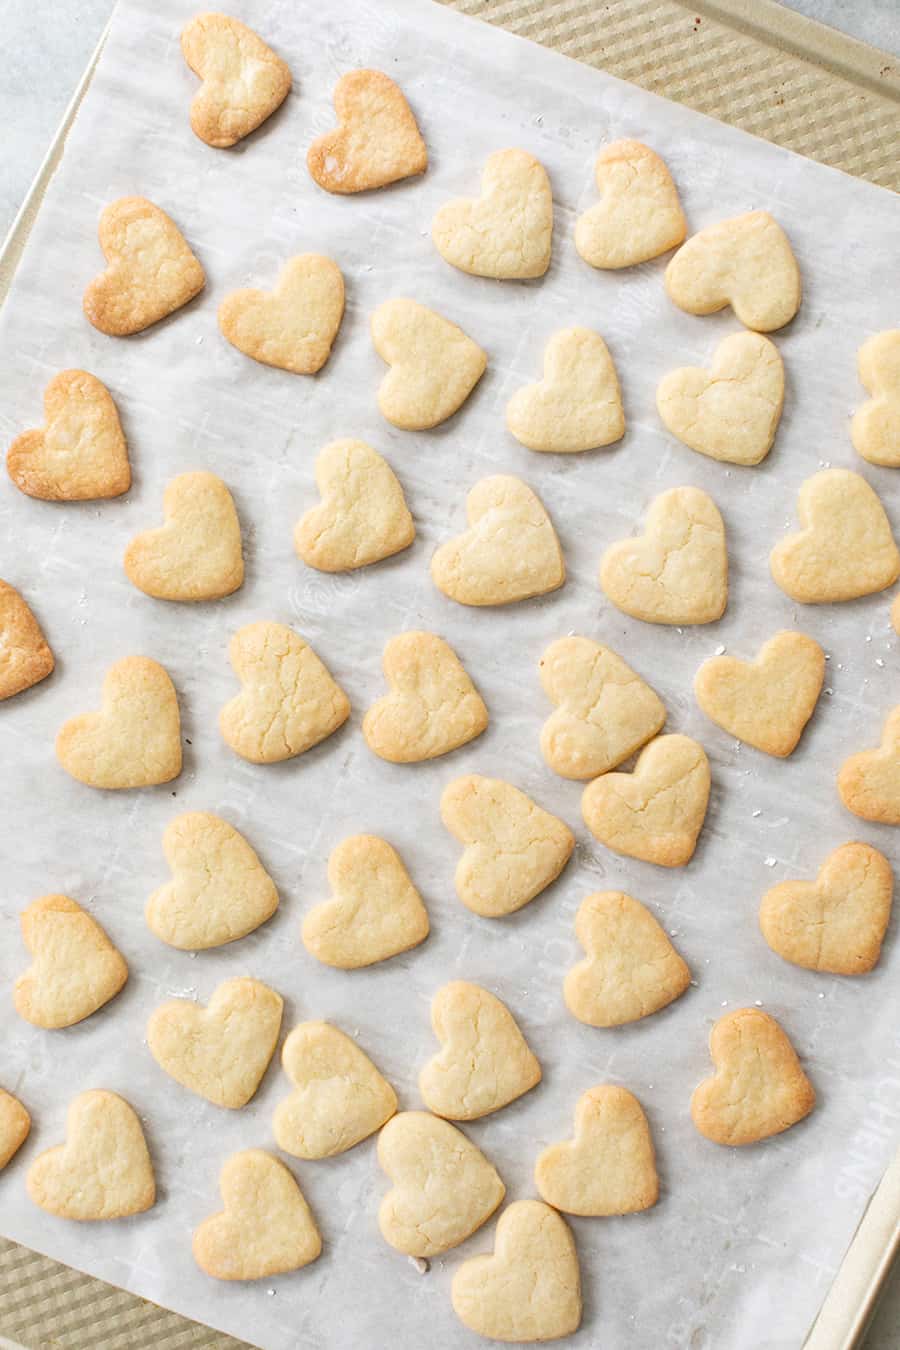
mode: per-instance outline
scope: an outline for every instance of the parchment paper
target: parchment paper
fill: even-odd
[[[764,945],[755,921],[760,894],[780,878],[812,876],[831,847],[861,837],[894,856],[894,833],[848,816],[833,783],[845,755],[878,742],[884,714],[897,702],[897,647],[885,597],[799,610],[769,580],[767,552],[792,527],[798,485],[826,462],[862,469],[900,528],[896,479],[855,459],[846,420],[860,399],[854,352],[870,333],[897,323],[898,199],[511,37],[415,0],[358,0],[338,5],[245,2],[239,10],[289,60],[296,85],[284,108],[236,151],[212,151],[191,135],[186,112],[197,83],[180,58],[177,33],[196,7],[180,0],[124,2],[33,234],[0,326],[3,440],[41,421],[42,386],[58,369],[83,365],[110,385],[130,443],[136,484],[123,501],[57,506],[0,489],[0,573],[31,600],[58,657],[54,677],[0,709],[2,889],[0,893],[0,1079],[34,1114],[33,1136],[0,1178],[0,1231],[22,1243],[265,1347],[476,1346],[450,1310],[449,1281],[458,1261],[492,1246],[492,1224],[423,1273],[382,1243],[374,1217],[385,1186],[370,1141],[328,1163],[291,1163],[324,1232],[324,1256],[306,1271],[255,1285],[219,1285],[202,1276],[190,1257],[190,1230],[218,1207],[219,1166],[238,1147],[271,1146],[270,1115],[289,1085],[275,1064],[247,1109],[222,1112],[178,1087],[155,1065],[142,1037],[149,1012],[172,994],[205,1000],[227,975],[260,976],[286,996],[285,1026],[323,1016],[352,1033],[414,1108],[418,1068],[435,1049],[427,1012],[432,992],[451,977],[481,982],[509,1003],[545,1068],[541,1087],[467,1131],[500,1168],[511,1200],[531,1196],[533,1158],[549,1141],[569,1137],[576,1097],[599,1081],[625,1083],[645,1105],[657,1144],[663,1194],[655,1210],[622,1219],[573,1221],[585,1285],[585,1324],[571,1344],[786,1350],[800,1343],[895,1142],[900,1109],[896,936],[890,933],[879,969],[857,980],[819,976],[784,964]],[[657,421],[654,387],[673,365],[705,362],[735,318],[681,315],[663,295],[661,261],[623,273],[596,273],[578,260],[571,239],[574,216],[596,199],[592,162],[600,143],[625,134],[648,140],[669,162],[693,229],[750,207],[769,207],[791,235],[806,288],[801,316],[776,339],[787,366],[788,398],[775,449],[759,469],[716,465],[675,442]],[[672,729],[700,737],[713,763],[713,797],[698,852],[688,868],[669,872],[607,853],[580,823],[580,785],[555,778],[538,754],[538,730],[549,709],[536,677],[543,646],[571,630],[611,643],[663,696]],[[679,483],[708,488],[727,520],[732,598],[720,624],[681,631],[630,621],[605,602],[595,575],[605,544],[636,530],[653,495]],[[439,824],[438,799],[446,782],[471,771],[507,777],[575,827],[579,849],[559,883],[519,914],[498,923],[475,918],[456,901],[452,880],[458,849]],[[263,616],[296,625],[350,693],[352,722],[318,749],[279,767],[240,762],[218,738],[216,712],[237,688],[225,651],[236,627]],[[193,957],[162,946],[143,925],[145,897],[168,876],[159,843],[167,822],[187,809],[217,810],[247,834],[279,885],[283,904],[273,921],[243,942]],[[519,473],[545,500],[565,550],[570,577],[561,593],[498,612],[463,609],[435,592],[427,568],[435,544],[463,528],[465,491],[487,472]],[[706,1034],[723,1009],[759,1001],[785,1025],[815,1083],[820,1104],[808,1122],[759,1147],[728,1151],[701,1139],[687,1116],[690,1091],[709,1070]],[[66,717],[96,705],[105,668],[133,651],[160,659],[179,690],[186,743],[185,773],[168,788],[104,795],[70,780],[54,760],[53,735]],[[603,888],[624,888],[654,908],[692,968],[697,985],[666,1011],[633,1026],[603,1032],[578,1025],[562,1006],[561,977],[580,954],[571,927],[580,900]],[[161,1191],[155,1209],[130,1221],[78,1226],[45,1215],[26,1199],[24,1174],[35,1153],[61,1140],[70,1096],[101,1085],[121,1092],[143,1116]],[[400,850],[429,907],[434,931],[421,949],[365,972],[321,968],[300,944],[300,916],[326,893],[326,858],[342,837],[362,830],[383,834]],[[488,703],[492,724],[480,741],[428,766],[388,766],[370,755],[358,729],[363,710],[382,693],[381,650],[388,637],[414,626],[435,630],[453,642]],[[553,266],[539,283],[494,283],[457,274],[432,249],[429,220],[448,196],[476,192],[483,157],[508,144],[533,150],[549,168],[557,204]],[[103,205],[137,191],[170,211],[207,267],[208,289],[191,307],[142,336],[120,341],[96,333],[81,316],[80,293],[102,264],[95,227]],[[212,468],[232,487],[244,529],[248,580],[232,599],[194,607],[153,602],[128,584],[120,560],[131,535],[159,521],[165,481],[187,468]],[[403,482],[419,531],[411,551],[364,572],[331,578],[304,568],[291,552],[292,524],[315,501],[314,454],[336,436],[362,436],[386,455]],[[722,647],[746,658],[776,629],[797,626],[819,638],[830,655],[826,692],[797,753],[780,763],[737,744],[701,717],[690,689],[699,662]],[[43,1033],[15,1017],[8,990],[25,963],[17,913],[46,891],[65,891],[94,912],[131,963],[131,980],[116,1001],[75,1029]],[[374,404],[383,366],[370,345],[367,316],[383,298],[408,294],[457,321],[490,352],[489,370],[462,413],[435,432],[412,436],[387,426]],[[623,386],[629,431],[618,448],[565,458],[531,454],[506,434],[502,409],[513,390],[537,376],[546,337],[575,322],[597,327],[611,347]],[[310,140],[333,123],[329,94],[342,72],[363,64],[389,71],[407,92],[431,150],[427,177],[364,198],[330,198],[311,182],[303,161]],[[305,249],[327,251],[344,270],[349,306],[332,358],[311,380],[254,365],[219,336],[214,310],[231,288],[271,284],[284,259]]]

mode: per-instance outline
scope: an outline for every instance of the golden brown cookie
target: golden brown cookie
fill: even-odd
[[[665,931],[645,906],[624,892],[610,891],[593,893],[583,900],[576,915],[575,932],[587,956],[567,972],[564,982],[564,999],[569,1010],[579,1021],[595,1027],[612,1027],[635,1021],[659,1011],[681,996],[690,984],[690,970],[670,941]]]
[[[128,979],[128,965],[98,923],[75,902],[65,895],[51,894],[36,900],[23,911],[20,919],[24,943],[34,958],[31,966],[17,978],[13,990],[13,1001],[19,1015],[32,1024],[48,1029],[68,1027],[88,1017],[118,994]]]
[[[229,342],[244,354],[259,362],[298,374],[313,374],[322,368],[328,359],[344,313],[345,291],[342,273],[332,259],[318,254],[308,253],[293,257],[284,265],[272,292],[249,288],[231,292],[221,302],[218,312],[219,329]]]
[[[802,1069],[793,1046],[778,1022],[760,1009],[748,1008],[731,1011],[718,1019],[710,1032],[709,1049],[717,1072],[698,1086],[691,1099],[691,1115],[697,1130],[715,1143],[727,1145],[752,1144],[788,1129],[809,1114],[815,1105],[815,1091]]]
[[[124,557],[124,571],[134,585],[154,598],[177,601],[211,600],[230,595],[243,584],[244,574],[240,526],[231,493],[221,479],[209,472],[195,471],[179,475],[168,482],[163,499],[164,525],[139,533],[131,540]]]
[[[659,1187],[653,1144],[647,1119],[637,1098],[624,1088],[605,1084],[590,1089],[580,1097],[576,1106],[574,1139],[549,1146],[539,1155],[535,1165],[535,1185],[542,1198],[556,1209],[581,1216],[600,1217],[633,1213],[652,1207],[658,1199]]]
[[[332,193],[347,194],[383,187],[408,177],[424,173],[428,162],[427,149],[407,100],[396,83],[381,71],[361,69],[346,73],[335,86],[333,101],[340,126],[315,140],[308,150],[307,161],[310,174],[321,187]]]
[[[82,370],[66,370],[55,376],[47,385],[44,394],[46,426],[21,433],[12,444],[7,455],[7,468],[11,479],[21,491],[32,497],[48,500],[84,500],[116,497],[128,491],[132,481],[127,449],[115,403],[106,387],[92,375]]]
[[[29,1113],[18,1099],[4,1090],[0,1088],[0,1172],[6,1166],[27,1138],[31,1127],[31,1119]]]
[[[763,897],[759,915],[760,927],[769,946],[784,959],[805,968],[843,975],[862,974],[872,969],[878,961],[891,912],[893,875],[889,861],[878,850],[859,842],[850,842],[830,853],[813,882],[785,881],[771,888]]]
[[[0,701],[12,697],[45,679],[54,669],[54,657],[41,628],[31,609],[20,593],[5,581],[0,580]]]
[[[668,867],[684,866],[693,855],[706,812],[710,790],[710,768],[704,749],[698,742],[684,735],[658,736],[643,749],[632,773],[607,773],[589,784],[582,797],[582,814],[593,835],[613,851]]]
[[[84,313],[93,326],[108,335],[123,336],[142,331],[182,307],[202,290],[206,282],[203,268],[172,219],[156,205],[143,197],[124,197],[107,206],[101,216],[98,231],[100,245],[109,266],[87,286],[83,300]]]
[[[177,696],[168,674],[160,664],[146,657],[130,656],[119,661],[109,668],[103,682],[101,710],[73,717],[62,726],[56,738],[56,754],[61,766],[77,780],[95,788],[122,789],[151,786],[169,782],[180,774],[182,766],[181,732]]]
[[[434,634],[414,631],[396,636],[385,645],[383,665],[390,692],[374,703],[365,715],[362,728],[367,744],[379,757],[395,763],[419,762],[446,754],[480,735],[488,724],[487,708],[456,654],[446,641]]]
[[[848,757],[838,773],[838,790],[844,805],[857,816],[884,824],[900,824],[900,706],[896,706],[889,714],[885,722],[880,746],[876,749],[863,751]]]
[[[191,103],[190,118],[192,130],[201,139],[214,148],[230,147],[254,130],[280,106],[290,90],[292,81],[289,68],[253,30],[234,18],[218,12],[196,15],[181,32],[181,47],[186,63],[204,81]]]
[[[782,631],[765,642],[758,655],[751,663],[729,655],[716,656],[705,661],[695,676],[694,689],[699,706],[708,717],[732,736],[770,755],[784,757],[792,753],[814,711],[822,687],[825,671],[825,653],[815,640],[800,632]]]

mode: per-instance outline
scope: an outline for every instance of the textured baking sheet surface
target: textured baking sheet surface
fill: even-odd
[[[306,1272],[262,1287],[214,1288],[191,1266],[188,1230],[215,1206],[218,1164],[236,1146],[269,1143],[269,1115],[286,1088],[273,1068],[252,1107],[228,1116],[174,1089],[141,1045],[147,1013],[171,991],[207,997],[222,976],[246,972],[267,977],[288,999],[288,1020],[325,1015],[352,1029],[413,1106],[416,1070],[432,1049],[426,1002],[439,983],[457,974],[487,983],[511,1004],[547,1069],[540,1091],[470,1130],[505,1175],[511,1198],[528,1194],[536,1150],[568,1133],[575,1096],[597,1080],[623,1081],[642,1097],[657,1136],[665,1195],[658,1211],[625,1220],[575,1223],[589,1297],[581,1340],[756,1348],[773,1300],[783,1304],[776,1346],[801,1340],[891,1149],[891,938],[881,970],[863,982],[820,979],[780,964],[755,932],[757,897],[774,879],[813,873],[827,846],[861,836],[891,851],[891,833],[851,821],[836,802],[832,773],[847,752],[873,742],[895,692],[896,647],[883,598],[798,614],[767,578],[766,552],[789,525],[797,485],[824,461],[853,464],[845,420],[857,398],[854,351],[866,334],[896,321],[881,271],[900,208],[894,199],[524,45],[416,4],[358,4],[297,19],[288,7],[245,10],[290,60],[299,88],[281,114],[238,154],[215,154],[189,136],[184,113],[195,84],[177,54],[177,31],[192,7],[171,3],[122,10],[2,318],[3,436],[38,421],[41,388],[54,369],[82,363],[111,384],[131,439],[137,484],[125,502],[73,508],[0,495],[4,574],[32,598],[61,659],[55,679],[8,705],[0,722],[4,763],[22,765],[21,790],[6,804],[0,981],[7,986],[22,963],[16,914],[33,895],[59,888],[88,903],[132,962],[133,979],[118,1002],[79,1028],[51,1037],[4,1015],[2,1075],[35,1111],[34,1137],[0,1181],[0,1228],[10,1237],[264,1345],[351,1346],[394,1337],[399,1309],[410,1344],[439,1329],[442,1344],[472,1344],[450,1313],[446,1285],[459,1256],[489,1247],[490,1228],[422,1276],[381,1244],[373,1218],[383,1186],[369,1143],[332,1163],[296,1167],[326,1236],[326,1256]],[[788,365],[789,402],[775,451],[762,469],[743,473],[695,457],[661,432],[652,403],[657,378],[675,363],[703,361],[733,319],[692,320],[667,306],[658,263],[619,277],[588,273],[570,247],[572,219],[594,196],[591,167],[598,142],[623,133],[647,138],[669,159],[694,227],[751,205],[770,204],[795,240],[808,291],[801,317],[778,341]],[[573,628],[612,642],[661,690],[674,728],[701,736],[713,759],[714,800],[697,860],[672,875],[606,854],[579,829],[578,785],[558,782],[541,766],[535,739],[546,709],[534,668],[545,642]],[[605,605],[594,580],[602,546],[633,529],[654,492],[684,481],[708,486],[727,516],[734,599],[721,625],[680,634],[628,622]],[[456,851],[436,820],[440,787],[467,770],[507,775],[580,830],[579,855],[554,891],[503,925],[481,923],[460,909],[451,890]],[[354,724],[316,752],[279,769],[240,764],[217,742],[215,711],[234,689],[224,647],[238,624],[267,614],[297,624],[344,683],[354,702]],[[280,884],[284,902],[276,921],[243,943],[192,959],[151,942],[141,921],[144,896],[165,877],[158,839],[173,813],[195,807],[217,808],[247,832]],[[564,592],[508,613],[468,613],[433,593],[426,570],[433,544],[462,526],[464,491],[485,472],[517,471],[541,492],[559,527],[571,573]],[[103,668],[132,649],[163,659],[179,688],[190,749],[186,773],[170,790],[105,797],[67,781],[52,759],[52,736],[63,718],[95,703]],[[705,1032],[722,1008],[758,999],[784,1020],[817,1083],[822,1109],[805,1125],[760,1150],[718,1151],[694,1134],[685,1112],[691,1086],[708,1071]],[[120,1088],[144,1114],[162,1188],[157,1210],[125,1224],[77,1229],[46,1218],[23,1198],[27,1158],[61,1137],[66,1099],[81,1086]],[[655,905],[697,974],[698,987],[660,1017],[614,1033],[591,1032],[563,1014],[559,981],[577,954],[570,923],[584,893],[619,885]],[[317,967],[298,942],[299,915],[323,894],[327,854],[340,837],[362,828],[385,832],[400,849],[430,906],[435,933],[423,949],[382,968],[345,976]],[[435,205],[472,187],[485,152],[511,142],[531,147],[549,166],[559,207],[554,266],[543,283],[500,286],[453,274],[426,237]],[[135,341],[113,342],[85,327],[79,310],[81,287],[97,269],[96,217],[107,200],[139,189],[173,211],[208,268],[210,290],[186,313]],[[385,637],[418,624],[454,640],[486,696],[494,721],[483,741],[429,768],[389,768],[371,760],[357,731],[361,712],[381,691],[380,650]],[[783,765],[741,750],[701,719],[688,692],[695,667],[720,644],[746,655],[767,632],[799,621],[831,651],[830,690],[799,754]],[[233,600],[194,610],[157,605],[131,590],[118,567],[127,538],[158,518],[163,482],[186,467],[213,467],[233,486],[247,534],[249,582]],[[303,571],[290,552],[292,521],[314,498],[312,460],[319,445],[339,434],[362,434],[387,454],[405,484],[421,533],[411,553],[366,574],[334,579]],[[382,298],[405,291],[460,320],[491,352],[490,371],[468,407],[441,432],[413,438],[386,427],[373,406],[381,367],[367,339],[366,316]],[[546,334],[566,322],[592,322],[608,338],[623,380],[630,431],[618,450],[559,460],[530,455],[502,431],[502,408],[511,390],[536,374]],[[434,162],[426,180],[356,202],[327,199],[308,181],[301,151],[330,121],[329,92],[342,69],[366,62],[395,72],[418,110]],[[331,251],[348,276],[349,312],[332,361],[316,382],[253,366],[218,338],[214,307],[226,289],[273,275],[283,257],[307,247]],[[46,1334],[71,1346],[214,1343],[207,1332],[124,1300],[68,1274],[48,1280],[46,1299],[69,1307]],[[33,1258],[11,1246],[2,1253],[1,1331],[32,1344],[42,1285],[29,1279],[28,1311],[17,1296]],[[866,470],[898,522],[890,473]]]

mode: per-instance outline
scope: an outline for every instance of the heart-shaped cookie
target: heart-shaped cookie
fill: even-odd
[[[61,372],[48,383],[44,391],[45,427],[22,432],[11,445],[7,455],[7,467],[10,478],[22,492],[39,499],[68,501],[117,497],[129,490],[131,474],[126,444],[115,403],[106,387],[89,372],[74,369]]]
[[[611,648],[574,634],[554,641],[543,653],[539,665],[541,684],[547,696],[556,707],[542,728],[540,743],[545,762],[557,773],[569,779],[587,779],[601,775],[620,764],[661,730],[666,720],[666,709],[656,694]]]
[[[146,1040],[152,1055],[163,1070],[183,1086],[216,1105],[233,1109],[241,1108],[254,1096],[275,1050],[282,1020],[283,1000],[275,991],[256,979],[243,977],[228,979],[218,986],[205,1009],[189,999],[174,999],[156,1008],[148,1022]]]
[[[695,676],[694,688],[699,706],[708,717],[732,736],[770,755],[784,757],[791,754],[814,710],[822,687],[825,671],[825,653],[815,640],[799,632],[782,631],[764,644],[755,660],[749,663],[729,655],[716,656],[704,662]]]
[[[162,842],[164,855],[174,878],[151,894],[145,909],[146,923],[159,939],[181,950],[201,950],[231,942],[247,935],[269,919],[279,904],[278,890],[247,840],[219,816],[202,812],[190,812],[176,818],[166,827]]]
[[[323,500],[300,519],[294,533],[294,546],[299,557],[308,565],[326,572],[336,572],[360,568],[396,554],[409,546],[415,537],[415,528],[400,482],[385,459],[362,440],[340,440],[327,445],[318,455],[315,468],[316,484]]]
[[[656,401],[659,414],[666,427],[688,447],[713,459],[740,465],[756,465],[766,457],[773,443],[782,410],[784,395],[784,367],[775,344],[761,334],[743,331],[726,337],[716,348],[709,368],[685,367],[670,371],[658,385]]]
[[[838,790],[844,805],[857,816],[884,824],[900,824],[900,705],[890,712],[885,722],[879,747],[852,755],[843,763],[838,776]]]
[[[221,479],[209,472],[195,471],[178,475],[167,484],[163,500],[165,523],[160,527],[145,531],[131,540],[124,557],[124,570],[132,583],[147,594],[160,599],[179,601],[211,600],[229,595],[242,585],[244,576],[240,526],[231,493]]]
[[[595,1027],[614,1027],[644,1018],[671,1004],[690,986],[691,972],[658,922],[644,905],[622,891],[596,892],[581,902],[575,921],[575,933],[587,956],[568,972],[563,983],[566,1006],[579,1021]]]
[[[855,413],[851,423],[851,436],[856,451],[870,463],[888,467],[900,467],[900,330],[895,329],[879,333],[868,339],[858,351],[858,367],[860,382],[873,397]]]
[[[479,481],[468,493],[466,507],[469,530],[440,546],[432,557],[431,572],[435,584],[444,594],[462,604],[478,606],[509,604],[560,588],[565,579],[565,563],[552,522],[539,498],[521,479],[508,475],[493,475]]]
[[[597,269],[620,269],[653,259],[681,244],[685,237],[686,223],[676,188],[665,162],[649,147],[637,140],[623,139],[605,146],[597,156],[594,179],[603,199],[578,217],[575,228],[575,246],[582,258]]]
[[[844,975],[864,974],[877,964],[892,908],[893,873],[887,858],[869,845],[853,841],[833,851],[822,865],[815,882],[787,881],[772,887],[763,897],[759,917],[761,930],[770,948],[786,960],[809,969]]]
[[[371,835],[359,835],[346,839],[333,850],[329,859],[328,880],[334,897],[311,909],[303,921],[302,938],[308,951],[325,964],[345,969],[354,969],[380,962],[421,943],[430,931],[427,911],[398,854],[385,840]]]
[[[799,492],[797,513],[803,529],[777,543],[770,554],[770,570],[777,585],[794,600],[804,603],[829,603],[852,599],[885,589],[900,577],[900,557],[887,515],[876,493],[858,473],[833,467],[819,472],[804,481]]]
[[[692,314],[704,315],[716,312],[730,304],[736,316],[746,327],[761,332],[773,331],[786,325],[796,315],[801,299],[801,281],[797,263],[785,233],[768,212],[757,210],[716,223],[695,234],[679,249],[666,268],[665,285],[669,297],[680,308]]]
[[[608,773],[589,784],[582,797],[582,814],[593,835],[613,851],[668,867],[684,866],[692,857],[706,813],[711,784],[709,764],[703,746],[685,735],[663,735],[650,742],[642,751],[632,773]]]
[[[656,1203],[659,1189],[654,1150],[648,1122],[637,1098],[623,1087],[601,1085],[586,1092],[579,1098],[575,1113],[575,1135],[573,1140],[551,1145],[540,1154],[535,1165],[535,1185],[542,1198],[557,1209],[577,1215],[593,1217],[630,1214],[650,1208]]]
[[[572,854],[575,841],[571,830],[561,820],[539,807],[531,798],[506,781],[469,774],[450,783],[442,794],[440,805],[442,823],[465,848],[455,872],[456,893],[467,908],[484,917],[496,918],[515,912],[535,898],[559,876]]]
[[[398,428],[412,431],[431,429],[454,414],[467,399],[485,371],[487,354],[455,324],[417,302],[407,299],[393,299],[383,302],[371,316],[371,329],[373,344],[378,355],[391,367],[378,388],[378,406],[384,417]]]
[[[168,674],[160,664],[143,656],[130,656],[111,665],[103,681],[101,710],[73,717],[62,726],[56,738],[56,755],[63,768],[79,781],[96,788],[123,789],[156,785],[169,782],[180,774],[182,766],[181,732],[177,696]]]
[[[699,1132],[718,1144],[739,1145],[754,1143],[788,1129],[809,1114],[815,1105],[815,1091],[802,1069],[793,1046],[778,1022],[759,1008],[743,1008],[724,1015],[713,1026],[709,1040],[710,1053],[717,1073],[699,1084],[691,1098],[691,1117]]]
[[[394,1248],[410,1256],[425,1258],[436,1256],[460,1243],[482,1226],[501,1203],[506,1189],[499,1175],[483,1153],[455,1126],[426,1112],[412,1111],[395,1115],[380,1132],[377,1151],[379,1163],[394,1185],[381,1202],[377,1219],[383,1237]]]
[[[446,203],[436,214],[432,224],[432,238],[441,256],[452,265],[469,274],[497,279],[525,279],[543,276],[550,264],[553,221],[552,189],[545,168],[534,156],[521,149],[498,150],[487,157],[482,174],[481,194],[477,199],[463,198]]]
[[[31,1127],[31,1119],[29,1113],[18,1099],[0,1088],[0,1172],[6,1166],[27,1138]]]
[[[600,585],[612,603],[624,613],[648,622],[676,625],[703,624],[720,619],[726,607],[728,595],[728,564],[724,524],[713,499],[699,487],[678,487],[656,496],[647,512],[645,535],[616,542],[604,552],[599,575]]]
[[[346,73],[335,86],[333,101],[340,126],[315,140],[308,151],[307,162],[310,174],[319,185],[331,193],[346,194],[383,187],[408,177],[425,173],[428,161],[427,150],[410,106],[397,84],[381,71],[360,69]]]
[[[272,1125],[279,1148],[290,1154],[305,1159],[320,1159],[342,1153],[371,1135],[397,1112],[397,1095],[355,1041],[327,1022],[311,1021],[296,1026],[287,1038],[282,1051],[282,1065],[295,1090],[277,1106]]]
[[[512,1203],[501,1216],[496,1229],[494,1253],[471,1258],[459,1266],[452,1280],[451,1297],[454,1311],[467,1328],[488,1339],[517,1343],[554,1340],[570,1335],[580,1327],[582,1311],[579,1264],[572,1231],[560,1214],[540,1201],[529,1200]]]
[[[431,1002],[431,1025],[443,1048],[421,1069],[418,1086],[426,1106],[436,1115],[455,1120],[474,1120],[504,1107],[537,1085],[541,1079],[541,1068],[511,1013],[504,1003],[482,987],[463,981],[453,981],[437,991]]]
[[[51,894],[36,900],[23,911],[20,919],[24,943],[34,959],[32,965],[16,979],[13,992],[14,1004],[19,1015],[32,1024],[49,1029],[68,1027],[88,1017],[114,997],[127,982],[128,965],[97,922],[75,902],[65,895]]]
[[[544,351],[542,379],[517,391],[506,406],[506,424],[512,435],[530,449],[543,452],[572,453],[609,445],[624,435],[625,422],[617,373],[606,344],[599,334],[587,328],[574,327],[554,332]]]
[[[219,1184],[225,1210],[201,1222],[193,1234],[192,1248],[195,1261],[206,1274],[221,1280],[248,1280],[266,1278],[299,1269],[317,1259],[322,1249],[321,1237],[314,1218],[294,1176],[280,1160],[263,1150],[249,1149],[230,1156],[221,1170]]]
[[[221,332],[234,347],[258,362],[299,374],[313,374],[322,368],[328,359],[344,313],[345,293],[342,272],[331,259],[322,255],[308,253],[293,257],[284,265],[273,292],[250,288],[228,293],[219,306],[218,321]]]
[[[182,307],[204,288],[205,276],[203,268],[172,219],[156,205],[143,197],[124,197],[107,206],[99,219],[98,238],[109,267],[88,284],[83,297],[83,311],[93,326],[108,335],[123,336],[142,331]]]
[[[219,718],[220,732],[227,743],[239,756],[258,764],[274,763],[301,754],[328,737],[347,720],[350,710],[349,700],[312,648],[292,628],[273,622],[260,620],[237,630],[229,645],[229,659],[243,687],[240,693],[222,708]]]
[[[215,148],[230,147],[254,130],[280,106],[290,90],[292,81],[289,68],[255,32],[237,19],[218,13],[204,13],[194,17],[181,32],[181,48],[187,64],[204,82],[191,103],[190,118],[192,130],[203,141]]]
[[[32,1162],[26,1177],[27,1190],[34,1203],[47,1212],[68,1219],[85,1221],[122,1218],[148,1210],[155,1203],[156,1191],[154,1173],[139,1118],[130,1105],[117,1094],[104,1090],[89,1090],[73,1098],[67,1112],[67,1142],[44,1151]]]
[[[362,731],[368,745],[379,757],[395,763],[419,762],[446,754],[480,735],[488,724],[487,708],[454,651],[443,639],[432,633],[413,631],[396,636],[385,645],[382,666],[391,691],[371,706],[363,720]]]
[[[41,628],[31,609],[23,597],[13,586],[0,579],[0,701],[12,697],[45,679],[54,670],[54,657]]]

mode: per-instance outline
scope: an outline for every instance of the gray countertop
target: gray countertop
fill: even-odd
[[[0,237],[4,236],[25,196],[114,5],[111,0],[64,0],[51,4],[36,4],[34,0],[3,0],[4,78],[0,86],[0,123],[5,129],[3,155],[0,159]],[[900,0],[791,0],[790,7],[900,56]],[[868,1350],[896,1350],[900,1342],[900,1274],[890,1285],[867,1341]]]

